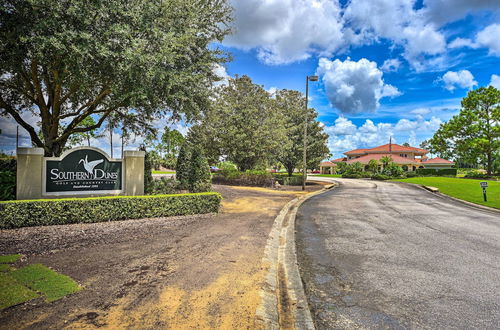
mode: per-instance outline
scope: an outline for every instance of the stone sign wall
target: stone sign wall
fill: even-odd
[[[105,152],[97,148],[87,147],[77,147],[66,152],[60,157],[43,157],[43,148],[18,148],[17,155],[18,160],[17,179],[17,199],[35,199],[44,198],[98,196],[107,195],[144,195],[144,151],[124,151],[124,159],[110,159]]]

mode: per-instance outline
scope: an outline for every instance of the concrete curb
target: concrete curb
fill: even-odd
[[[500,213],[500,209],[498,209],[470,202],[460,199],[441,193],[438,188],[423,185],[404,182],[390,181],[393,183],[403,184],[413,186],[431,193],[439,197],[463,204],[466,206],[477,209],[485,211],[489,211],[495,213]],[[432,188],[434,189],[429,189]]]
[[[272,329],[292,328],[297,329],[315,329],[304,291],[298,265],[295,246],[295,220],[298,208],[306,200],[329,190],[336,185],[329,185],[319,191],[296,198],[285,205],[275,219],[273,226],[266,245],[262,262],[264,266],[268,268],[264,284],[260,291],[262,302],[257,311],[257,320],[263,328]]]

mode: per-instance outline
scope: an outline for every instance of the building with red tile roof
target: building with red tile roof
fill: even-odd
[[[320,168],[321,173],[328,174],[334,174],[338,163],[345,163],[350,164],[358,162],[366,167],[371,160],[376,160],[380,163],[381,158],[387,156],[391,158],[392,162],[400,166],[406,171],[414,171],[419,168],[443,169],[450,168],[455,164],[455,162],[444,159],[438,157],[430,159],[425,155],[429,152],[424,149],[395,144],[391,143],[372,148],[358,149],[345,152],[344,157],[321,163]]]

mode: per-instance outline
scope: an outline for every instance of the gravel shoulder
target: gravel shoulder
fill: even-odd
[[[0,231],[0,254],[22,253],[26,256],[16,266],[40,262],[71,277],[84,286],[84,290],[50,304],[37,300],[0,311],[0,329],[20,328],[138,328],[252,328],[256,327],[255,312],[260,302],[259,289],[264,279],[265,269],[261,262],[265,245],[275,217],[286,203],[302,193],[300,187],[286,188],[279,190],[221,186],[214,186],[224,197],[222,209],[220,214],[121,221],[117,222],[24,228]],[[308,185],[308,191],[319,190],[321,185]]]

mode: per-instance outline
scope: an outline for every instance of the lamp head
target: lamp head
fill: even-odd
[[[309,81],[318,81],[319,77],[317,76],[308,76]]]

